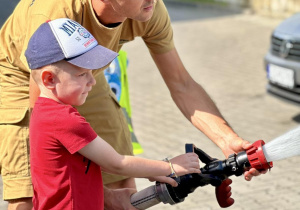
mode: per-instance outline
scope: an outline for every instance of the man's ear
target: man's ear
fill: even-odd
[[[48,89],[52,90],[55,89],[56,80],[56,76],[52,71],[46,70],[42,72],[41,77],[43,85]]]

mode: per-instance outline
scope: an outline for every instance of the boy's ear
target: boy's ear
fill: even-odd
[[[46,70],[42,72],[41,77],[43,85],[47,88],[52,90],[55,89],[55,82],[56,84],[55,77],[56,75],[51,71]]]

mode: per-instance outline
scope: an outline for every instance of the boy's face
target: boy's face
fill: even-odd
[[[92,87],[96,82],[92,74],[92,70],[84,69],[71,64],[65,61],[57,62],[57,66],[59,70],[57,74],[57,79],[55,87],[55,93],[58,100],[63,103],[66,104],[78,106],[83,104],[88,96],[88,92],[91,91]]]

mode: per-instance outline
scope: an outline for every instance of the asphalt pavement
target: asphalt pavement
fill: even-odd
[[[187,5],[168,1],[167,5],[173,24],[175,44],[185,66],[196,81],[203,86],[215,102],[225,118],[238,134],[251,142],[261,139],[268,142],[298,126],[300,117],[300,107],[273,97],[267,94],[265,88],[267,80],[263,64],[263,58],[269,47],[271,33],[274,28],[281,20],[252,15],[245,12],[226,8],[200,4]],[[134,42],[128,44],[123,48],[128,52],[129,64],[128,70],[133,124],[137,137],[144,149],[144,153],[138,156],[155,159],[170,158],[185,152],[184,147],[185,143],[193,143],[211,156],[221,159],[225,159],[222,153],[209,139],[196,129],[190,123],[180,112],[173,102],[166,86],[141,39],[137,38]],[[254,210],[258,209],[271,210],[295,210],[300,209],[300,179],[298,175],[300,171],[299,164],[300,156],[284,160],[276,161],[271,171],[248,182],[242,177],[233,177],[232,191],[235,204],[227,209],[236,210]],[[213,186],[206,186],[197,189],[186,198],[184,202],[172,206],[167,204],[158,204],[150,209],[171,210],[194,210],[198,209],[211,210],[221,209],[216,202]],[[138,191],[153,184],[145,179],[137,179]],[[0,201],[0,209],[5,208],[5,203]]]

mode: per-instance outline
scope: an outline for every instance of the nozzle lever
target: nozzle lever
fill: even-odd
[[[207,153],[206,153],[202,150],[194,146],[194,144],[187,144],[185,145],[186,149],[186,153],[191,152],[192,152],[196,153],[201,161],[202,162],[206,164],[207,164],[218,159],[210,157]]]

